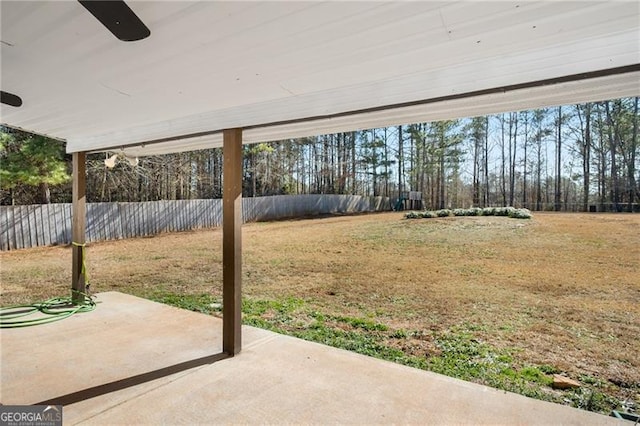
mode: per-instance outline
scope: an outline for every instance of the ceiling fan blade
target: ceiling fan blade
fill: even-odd
[[[124,1],[120,0],[78,0],[82,5],[115,36],[120,40],[125,41],[135,41],[143,39],[150,35],[150,31],[146,26]]]
[[[9,105],[14,107],[18,107],[22,106],[22,99],[18,96],[14,94],[3,91],[0,91],[0,102],[3,104]]]

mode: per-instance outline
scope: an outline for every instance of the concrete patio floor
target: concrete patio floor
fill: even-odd
[[[479,385],[250,327],[243,327],[243,351],[238,357],[224,359],[221,355],[221,319],[179,309],[116,292],[97,294],[100,303],[95,311],[45,325],[0,331],[0,403],[5,404],[32,404],[58,399],[65,400],[64,424],[124,424],[333,423],[376,424],[401,423],[426,424],[523,424],[628,425],[625,421],[568,407],[536,400]]]

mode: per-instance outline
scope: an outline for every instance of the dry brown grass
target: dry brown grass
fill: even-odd
[[[640,400],[640,215],[536,213],[533,220],[517,220],[504,217],[458,217],[404,221],[399,213],[248,224],[244,228],[244,294],[250,298],[265,299],[298,298],[327,314],[372,318],[394,330],[424,330],[437,333],[459,326],[474,330],[474,336],[495,347],[515,349],[516,364],[550,365],[577,378],[584,374],[616,385],[616,397]],[[221,290],[221,233],[220,229],[120,241],[96,243],[89,247],[88,263],[93,291],[117,290],[143,296],[160,290],[182,294],[212,293],[218,298]],[[70,277],[70,248],[52,247],[1,253],[2,305],[35,300],[66,293]],[[439,351],[427,334],[387,342],[412,355],[424,356]]]

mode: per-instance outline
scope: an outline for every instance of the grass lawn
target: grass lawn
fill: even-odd
[[[370,215],[248,224],[243,227],[244,323],[538,398],[609,414],[612,409],[640,411],[640,215],[535,213],[532,221],[501,217],[456,217],[404,221],[399,212]],[[220,315],[221,285],[221,229],[90,244],[88,262],[92,292],[115,290],[214,315]],[[0,253],[2,306],[67,294],[70,280],[70,247],[51,247]],[[549,385],[555,372],[580,381],[583,386],[573,390],[555,390]]]

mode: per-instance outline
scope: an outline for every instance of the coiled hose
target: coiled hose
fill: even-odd
[[[31,304],[17,305],[0,308],[0,328],[17,328],[45,324],[64,319],[78,313],[89,312],[95,309],[96,303],[90,295],[81,293],[84,297],[84,302],[79,304],[74,304],[71,297],[58,297]],[[42,314],[34,318],[26,318],[29,316],[38,314]]]

